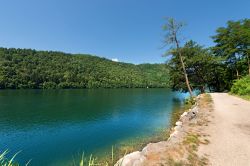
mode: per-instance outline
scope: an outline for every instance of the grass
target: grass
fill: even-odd
[[[189,133],[184,140],[183,143],[185,146],[188,152],[188,156],[187,161],[188,159],[188,164],[186,165],[195,166],[203,166],[207,165],[207,159],[204,157],[202,157],[202,158],[198,156],[196,152],[198,151],[198,147],[202,142],[202,144],[204,143],[200,140],[200,136],[199,134]]]
[[[194,134],[194,132],[190,132],[185,138],[183,142],[183,143],[186,147],[188,152],[188,164],[186,165],[195,166],[203,166],[208,165],[208,159],[205,157],[199,157],[197,154],[198,148],[200,144],[205,144],[205,145],[209,144],[210,141],[206,138],[204,138],[204,133],[202,136],[197,130]],[[211,109],[212,109],[210,104],[213,102],[210,94],[203,94],[203,96],[200,102],[199,101],[200,106],[198,107],[211,111]],[[207,116],[206,114],[202,115],[204,116],[200,115],[200,120],[202,120],[202,123],[205,127],[208,120],[207,121]],[[203,119],[204,118],[206,119]]]
[[[10,151],[6,150],[0,153],[0,165],[3,166],[19,166],[19,165],[18,163],[14,161],[15,157],[20,153],[20,151],[15,154],[9,159],[6,157],[9,152]],[[24,165],[27,166],[28,166],[31,160],[29,162]]]
[[[208,94],[203,94],[201,98],[200,98],[198,102],[200,110],[199,112],[200,112],[199,116],[197,116],[197,121],[192,122],[189,124],[189,128],[186,132],[186,134],[183,138],[182,142],[179,144],[174,148],[169,150],[166,155],[168,158],[166,164],[172,166],[203,166],[208,165],[208,159],[204,156],[199,156],[198,153],[199,146],[202,144],[205,145],[209,144],[211,142],[207,139],[207,135],[205,134],[200,130],[202,126],[206,126],[208,122],[208,116],[207,116],[212,110],[211,103],[213,102],[211,96]],[[186,102],[189,103],[193,103],[191,102]]]
[[[80,159],[76,160],[75,161],[74,157],[71,165],[76,166],[113,166],[120,158],[125,156],[128,153],[126,152],[121,156],[117,157],[119,156],[115,155],[115,150],[113,145],[111,149],[111,154],[110,154],[104,158],[99,158],[95,157],[91,154],[90,156],[85,156],[85,154],[83,153],[81,154]],[[122,160],[120,164],[122,164],[123,160]]]
[[[245,100],[250,101],[250,95],[238,95],[230,92],[229,94],[235,96],[239,97]]]
[[[85,158],[84,155],[84,153],[83,153],[80,161],[79,166],[94,166],[99,165],[98,160],[97,162],[97,158],[96,158],[91,155],[90,156],[89,158]]]

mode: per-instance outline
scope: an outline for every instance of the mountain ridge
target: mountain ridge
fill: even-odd
[[[0,47],[0,89],[57,89],[80,88],[148,88],[146,87],[155,88],[163,88],[168,87],[169,81],[168,70],[164,64],[151,64],[147,63],[141,64],[136,64],[121,62],[115,62],[106,58],[88,54],[73,54],[56,51],[37,51],[33,49],[7,48]]]

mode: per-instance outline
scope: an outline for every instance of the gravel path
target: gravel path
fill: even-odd
[[[209,126],[206,129],[206,133],[210,135],[209,139],[210,143],[207,145],[201,145],[199,148],[199,154],[207,154],[211,166],[250,166],[250,102],[239,98],[234,96],[229,95],[225,93],[210,93],[214,103],[214,110],[212,113],[212,117],[210,120]]]

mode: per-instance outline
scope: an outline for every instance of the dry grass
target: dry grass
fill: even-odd
[[[210,95],[208,94],[203,94],[201,98],[198,102],[199,107],[199,111],[198,115],[195,120],[194,120],[188,124],[186,130],[186,134],[178,145],[176,145],[172,148],[169,148],[167,152],[164,155],[168,156],[167,159],[166,163],[163,165],[176,166],[204,166],[208,165],[208,159],[204,156],[199,156],[197,152],[198,152],[199,145],[203,144],[206,145],[210,142],[208,137],[210,136],[205,133],[202,133],[203,129],[208,125],[209,125],[210,112],[212,111],[212,99]]]

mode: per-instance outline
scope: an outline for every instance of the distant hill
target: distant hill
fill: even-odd
[[[144,88],[149,87],[154,88],[158,88],[168,87],[169,78],[168,75],[168,71],[164,64],[144,64],[136,65],[127,63],[115,62],[104,58],[83,54],[69,54],[60,52],[46,51],[39,51],[28,49],[0,48],[0,88],[3,89],[9,88],[10,89],[26,89],[28,88],[33,89],[80,88]]]

